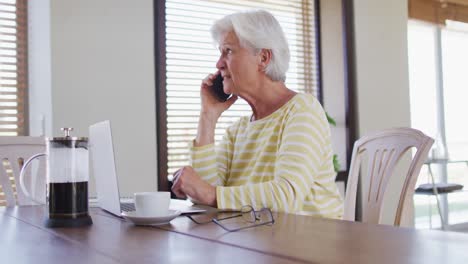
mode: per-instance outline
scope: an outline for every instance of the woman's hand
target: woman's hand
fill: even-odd
[[[214,207],[218,206],[217,205],[216,194],[216,187],[212,186],[206,182],[202,180],[192,167],[187,166],[180,169],[174,173],[174,183],[171,189],[178,198],[188,198],[197,203],[207,205]]]
[[[201,146],[213,143],[214,141],[214,133],[217,121],[221,114],[226,110],[236,101],[238,97],[234,95],[225,102],[219,101],[215,96],[212,90],[213,82],[216,77],[220,73],[219,71],[214,74],[210,74],[202,81],[200,93],[201,99],[201,109],[197,133],[197,136],[195,140],[195,146]]]
[[[213,82],[218,75],[221,74],[218,70],[215,74],[210,74],[202,81],[200,93],[202,103],[201,108],[201,115],[205,115],[211,119],[216,120],[220,117],[222,113],[230,107],[237,99],[237,95],[234,95],[226,101],[224,102],[219,101],[212,91]]]

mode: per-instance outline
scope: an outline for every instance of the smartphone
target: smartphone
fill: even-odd
[[[226,94],[223,89],[223,77],[220,75],[222,74],[218,74],[216,78],[214,79],[212,87],[213,92],[219,101],[224,102],[232,95],[230,94]]]

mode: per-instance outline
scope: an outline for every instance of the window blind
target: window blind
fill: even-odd
[[[214,21],[224,16],[235,12],[256,9],[263,9],[272,13],[279,21],[288,40],[291,54],[291,59],[286,81],[287,87],[296,91],[316,94],[318,83],[318,65],[316,57],[316,40],[314,6],[314,0],[292,0],[288,1],[276,0],[262,0],[254,1],[240,0],[236,1],[224,0],[166,0],[165,4],[166,88],[167,169],[167,175],[170,176],[181,167],[189,164],[189,142],[195,138],[200,110],[200,98],[199,93],[201,81],[208,73],[213,73],[217,70],[215,66],[219,56],[219,52],[210,35],[210,28]],[[224,133],[226,128],[240,117],[251,114],[250,106],[240,98],[230,109],[223,113],[216,127],[215,140],[219,141]]]
[[[27,0],[0,0],[0,136],[10,136],[25,135],[26,131],[26,107],[27,69],[27,19],[26,10]]]

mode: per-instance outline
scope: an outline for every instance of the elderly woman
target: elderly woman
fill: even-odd
[[[220,56],[216,66],[219,71],[210,75],[201,82],[201,99],[202,103],[197,136],[191,148],[191,156],[192,166],[183,167],[174,174],[173,192],[179,197],[188,197],[197,203],[209,205],[222,209],[239,209],[245,205],[250,205],[254,208],[268,207],[275,211],[305,214],[339,219],[342,215],[342,201],[335,184],[329,126],[323,108],[313,95],[299,94],[285,87],[285,75],[289,65],[290,55],[286,38],[277,20],[267,11],[252,11],[231,14],[215,22],[211,30],[213,38],[219,43]],[[252,115],[243,117],[227,129],[225,135],[216,152],[214,142],[214,131],[218,119],[239,97],[247,101],[252,110]],[[218,101],[211,91],[214,79],[219,74],[223,75],[224,92],[234,95],[225,102]]]

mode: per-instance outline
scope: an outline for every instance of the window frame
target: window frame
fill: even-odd
[[[166,39],[165,0],[153,0],[154,14],[154,22],[155,38],[154,43],[155,47],[155,78],[156,90],[155,94],[156,98],[156,121],[157,165],[157,175],[158,191],[169,191],[170,189],[167,172],[168,168],[168,163],[167,132],[166,128],[167,118],[166,95]]]

